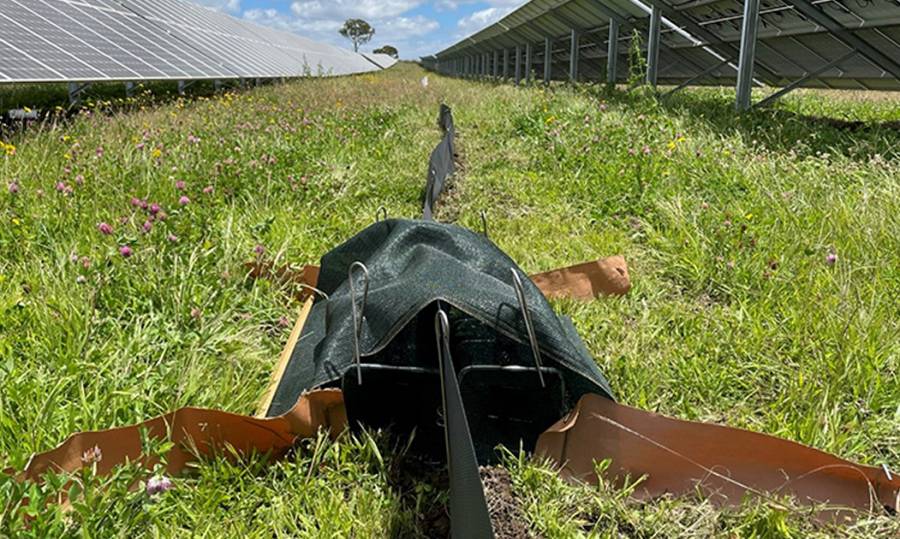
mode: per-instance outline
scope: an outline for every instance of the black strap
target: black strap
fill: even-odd
[[[479,472],[474,448],[455,371],[451,359],[449,343],[449,323],[446,313],[439,307],[435,317],[435,326],[443,403],[445,436],[450,485],[450,510],[451,536],[455,539],[493,539],[494,534]]]
[[[440,142],[430,156],[428,174],[425,192],[423,210],[423,219],[432,220],[433,207],[442,192],[447,179],[455,170],[454,158],[455,130],[451,109],[443,103],[440,108],[438,123],[444,134]]]

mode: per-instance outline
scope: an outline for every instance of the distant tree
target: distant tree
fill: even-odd
[[[375,34],[375,31],[368,22],[361,19],[347,19],[342,27],[339,31],[340,35],[351,40],[355,52],[358,52],[359,46],[369,42]]]
[[[386,45],[372,51],[376,54],[385,54],[393,57],[394,58],[398,58],[399,54],[398,50],[394,47],[390,45]]]

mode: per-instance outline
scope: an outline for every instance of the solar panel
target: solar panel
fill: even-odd
[[[371,71],[394,62],[372,60],[361,55],[333,46],[314,42],[292,33],[267,28],[180,0],[0,0],[0,82],[16,82],[134,80],[272,78],[333,74],[340,75]]]
[[[615,21],[621,30],[616,41],[619,45],[615,64],[620,82],[626,76],[628,66],[625,51],[632,46],[631,33],[638,32],[642,37],[641,47],[646,49],[651,6],[656,6],[664,17],[656,81],[666,84],[732,84],[738,77],[738,58],[741,48],[744,0],[532,0],[502,19],[436,54],[430,62],[445,72],[458,73],[462,70],[469,74],[490,60],[490,52],[535,43],[534,63],[544,63],[542,42],[546,37],[565,46],[554,46],[550,74],[556,78],[569,78],[572,49],[567,35],[574,29],[581,33],[576,73],[583,78],[598,79],[606,75],[610,21]],[[760,0],[759,27],[755,42],[755,78],[775,86],[810,86],[814,87],[900,90],[900,0]]]
[[[367,59],[378,65],[381,69],[386,69],[394,65],[398,60],[389,55],[385,54],[365,53],[367,54],[363,54]]]
[[[50,0],[59,6],[68,8],[70,18],[115,42],[165,74],[164,78],[201,78],[230,75],[235,76],[233,72],[217,64],[201,54],[187,48],[177,42],[163,29],[150,23],[136,14],[117,5],[95,0],[89,0],[91,4],[56,0]]]

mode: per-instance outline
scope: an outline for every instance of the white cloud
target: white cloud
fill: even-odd
[[[474,12],[468,16],[458,20],[457,27],[459,31],[460,37],[468,36],[481,30],[493,23],[501,19],[515,9],[512,5],[507,7],[493,7]]]
[[[434,53],[498,20],[527,0],[293,0],[288,10],[264,8],[247,9],[241,12],[241,0],[192,0],[197,3],[215,9],[234,14],[254,23],[296,33],[309,39],[334,45],[347,49],[351,48],[351,43],[337,33],[347,18],[363,18],[375,28],[375,34],[371,42],[360,48],[365,52],[385,45],[398,47],[402,58],[413,59]],[[438,10],[454,10],[465,5],[470,5],[480,2],[487,7],[458,21],[456,28],[441,28],[439,22],[421,14],[409,14],[413,10],[428,3]]]
[[[403,58],[413,58],[433,52],[433,47],[424,38],[431,34],[435,34],[440,27],[438,22],[422,15],[404,15],[422,4],[423,0],[297,0],[292,3],[289,14],[279,14],[280,18],[274,21],[280,28],[291,29],[311,39],[349,48],[351,43],[339,35],[338,31],[347,18],[361,18],[370,23],[375,30],[375,35],[371,42],[363,46],[361,50],[371,50],[387,44],[397,47]]]
[[[300,18],[307,19],[316,19],[339,18],[343,20],[348,18],[379,19],[398,16],[420,5],[422,0],[304,0],[291,3],[291,11]]]
[[[434,3],[435,8],[439,10],[443,10],[456,11],[460,6],[476,3],[483,0],[436,0]],[[482,2],[485,3],[492,7],[517,7],[522,5],[528,1],[526,0],[486,0]]]

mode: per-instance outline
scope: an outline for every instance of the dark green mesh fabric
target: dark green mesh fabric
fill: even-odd
[[[537,337],[544,366],[559,368],[564,378],[567,402],[571,405],[584,393],[591,392],[612,397],[609,385],[578,336],[570,320],[557,315],[541,293],[513,261],[484,236],[457,226],[417,220],[385,220],[374,224],[322,257],[318,287],[329,296],[316,301],[267,413],[271,416],[287,412],[303,391],[319,387],[339,386],[343,374],[354,367],[354,329],[347,269],[356,261],[362,261],[369,270],[370,281],[360,338],[361,362],[437,369],[432,313],[438,300],[451,312],[451,330],[456,348],[465,352],[453,354],[457,371],[467,365],[507,365],[534,366],[529,340],[513,284],[512,269],[519,273]],[[362,305],[361,285],[357,287],[357,306]]]

